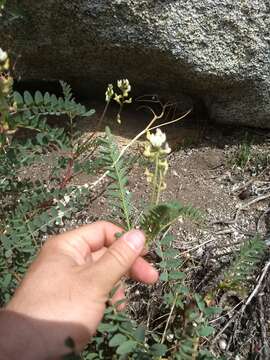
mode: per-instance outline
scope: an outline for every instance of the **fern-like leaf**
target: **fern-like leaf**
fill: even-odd
[[[107,195],[110,200],[111,205],[119,211],[119,214],[124,226],[127,230],[131,229],[131,195],[127,189],[128,177],[127,179],[128,168],[126,167],[123,159],[117,160],[119,158],[120,152],[116,143],[115,142],[110,130],[107,126],[106,129],[106,135],[104,139],[102,139],[102,146],[101,153],[103,158],[102,159],[106,170],[108,170],[108,177],[113,180],[112,184],[108,186],[107,191]]]
[[[175,201],[171,201],[157,205],[152,208],[144,215],[140,224],[142,229],[145,233],[147,237],[148,242],[153,240],[180,217],[190,218],[193,219],[198,220],[201,216],[200,212],[196,209],[190,206],[182,206],[179,202]]]
[[[241,293],[245,293],[245,284],[256,268],[256,267],[261,260],[265,252],[266,246],[265,241],[258,236],[255,237],[245,242],[240,249],[239,254],[233,262],[230,267],[227,271],[223,280],[218,287],[223,288],[227,288],[231,290],[235,290]]]
[[[73,95],[72,90],[70,85],[65,82],[61,80],[60,83],[65,100],[66,98],[69,101],[73,99]]]
[[[13,99],[17,106],[18,114],[20,114],[27,111],[27,116],[29,117],[33,115],[38,116],[46,116],[48,115],[53,116],[68,115],[73,117],[80,116],[84,117],[93,115],[96,112],[92,109],[88,111],[85,106],[80,104],[76,102],[72,96],[71,89],[66,83],[61,83],[63,88],[64,98],[62,97],[57,98],[54,94],[50,95],[47,91],[44,95],[38,90],[33,96],[27,91],[24,92],[23,97],[20,93],[16,92],[13,93]]]

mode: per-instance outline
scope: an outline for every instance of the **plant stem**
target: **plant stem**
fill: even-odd
[[[74,118],[70,112],[68,115],[69,116],[70,124],[70,137],[71,147],[73,147],[74,133],[74,125],[73,120]]]
[[[165,340],[166,336],[166,335],[170,321],[178,298],[178,294],[176,294],[170,311],[166,324],[162,337],[161,344],[163,344]]]
[[[155,169],[153,181],[153,188],[151,200],[151,204],[154,205],[156,204],[156,196],[157,190],[158,184],[157,186],[158,180],[158,170],[159,152],[157,152],[155,156]]]
[[[162,182],[162,178],[160,170],[159,173],[159,180],[157,192],[156,203],[156,205],[158,205],[160,198],[161,190]]]

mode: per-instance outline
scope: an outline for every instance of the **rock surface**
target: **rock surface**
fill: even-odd
[[[47,80],[64,79],[91,93],[105,88],[107,83],[126,76],[134,86],[137,94],[141,94],[147,91],[180,96],[181,93],[204,102],[211,118],[218,122],[270,128],[270,0],[105,0],[48,0],[44,1],[30,0],[8,0],[6,9],[13,18],[9,25],[5,14],[0,27],[0,43],[3,48],[18,56],[15,69],[16,75],[26,80]]]

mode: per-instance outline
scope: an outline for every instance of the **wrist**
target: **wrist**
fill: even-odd
[[[16,360],[19,358],[22,360],[44,360],[48,358],[44,353],[45,347],[34,325],[32,320],[22,315],[15,312],[4,309],[0,311],[0,360]]]

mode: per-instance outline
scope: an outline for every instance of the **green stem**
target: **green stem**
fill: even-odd
[[[88,148],[89,144],[93,138],[96,134],[98,130],[100,130],[101,125],[104,119],[108,109],[110,102],[111,101],[108,101],[105,106],[102,114],[94,131],[83,143],[81,146],[79,146],[76,152],[76,158],[80,155]],[[94,151],[92,151],[91,154],[92,155]]]
[[[158,170],[159,152],[157,152],[155,156],[155,171],[153,181],[153,188],[151,200],[151,204],[154,205],[156,204],[156,196],[158,184]]]
[[[159,179],[157,191],[156,203],[154,204],[158,205],[160,198],[161,190],[162,182],[162,178],[161,171],[159,171]]]
[[[73,146],[74,136],[74,125],[73,121],[74,117],[70,112],[69,114],[68,117],[69,115],[70,125],[70,137],[71,147]]]

